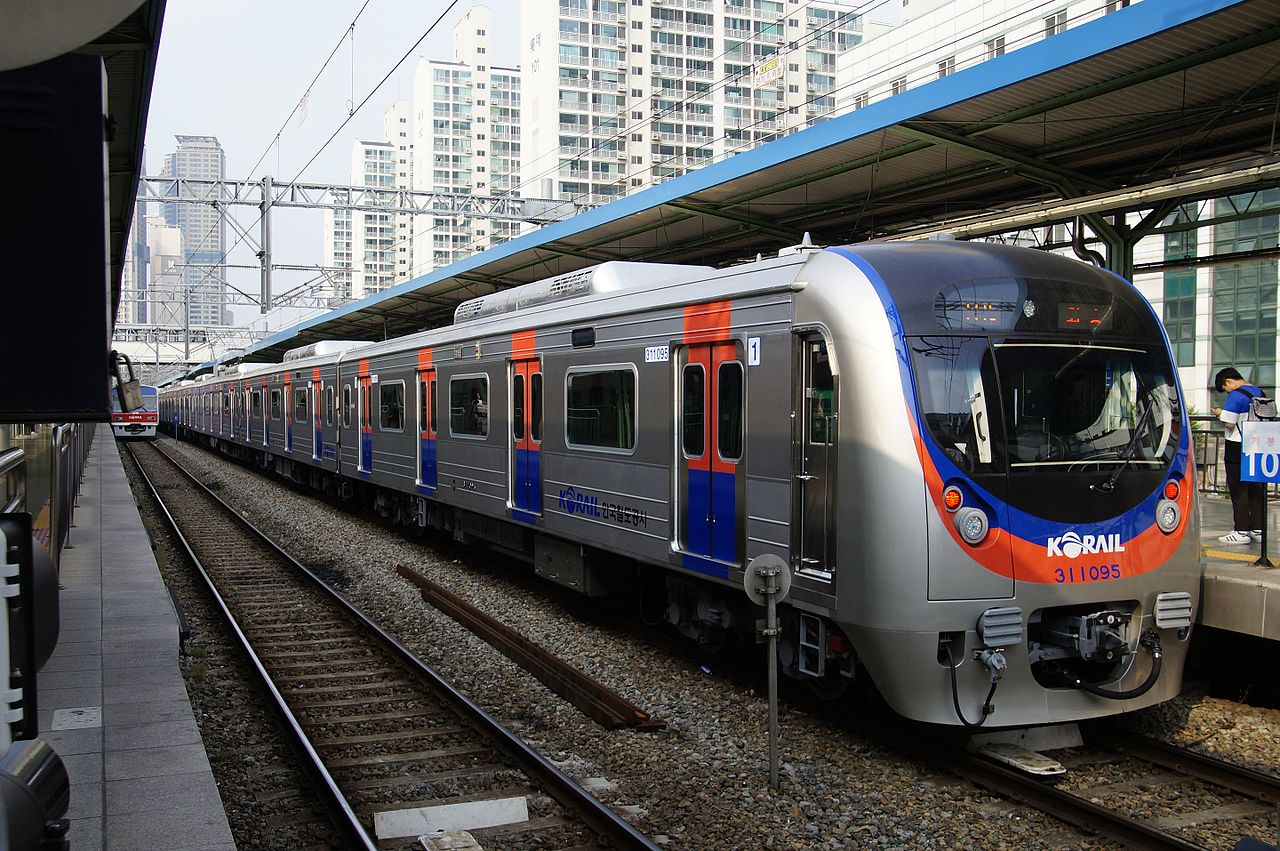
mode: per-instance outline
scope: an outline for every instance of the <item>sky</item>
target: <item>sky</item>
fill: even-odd
[[[357,139],[382,139],[382,113],[397,99],[412,100],[412,80],[417,58],[452,59],[452,27],[475,2],[442,0],[269,0],[167,0],[146,134],[146,175],[159,175],[165,154],[177,148],[176,135],[216,135],[227,155],[227,177],[349,184],[351,144]],[[322,215],[319,211],[280,209],[272,213],[273,260],[281,264],[320,264],[322,256]],[[492,12],[490,53],[495,64],[513,66],[519,62],[518,0],[486,0]],[[447,8],[444,18],[326,147],[327,140]],[[231,285],[257,295],[260,275],[254,270],[229,270]],[[281,294],[312,276],[304,273],[276,271],[272,291]],[[258,239],[257,209],[238,205],[231,215]],[[341,45],[308,95],[305,119],[299,113],[285,121],[340,40]],[[238,264],[257,263],[253,250],[242,241],[227,261]],[[233,307],[238,322],[258,317],[257,307]],[[228,226],[228,247],[238,239],[235,230]],[[279,317],[272,328],[288,323],[288,317]],[[345,37],[355,19],[354,39]]]

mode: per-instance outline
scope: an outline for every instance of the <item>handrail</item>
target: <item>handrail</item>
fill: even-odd
[[[15,473],[20,473],[20,486],[15,488],[12,494],[8,494],[8,499],[0,509],[0,512],[9,513],[21,510],[25,507],[26,481],[26,453],[21,447],[11,447],[0,452],[0,478],[6,478]]]

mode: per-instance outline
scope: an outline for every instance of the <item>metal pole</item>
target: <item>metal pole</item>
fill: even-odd
[[[1259,558],[1254,563],[1255,566],[1270,568],[1274,566],[1268,557],[1268,520],[1267,497],[1269,486],[1266,482],[1259,485],[1262,489],[1262,528],[1261,551]]]
[[[766,596],[767,602],[768,670],[769,740],[770,784],[774,792],[779,790],[778,765],[778,708],[777,645],[778,630],[777,623],[776,600],[779,589],[776,569],[766,567],[761,572],[764,579],[763,591]]]
[[[265,314],[270,310],[272,301],[272,279],[270,211],[272,204],[272,179],[270,175],[263,177],[262,186],[263,199],[260,205],[261,215],[261,248],[259,255],[261,266],[261,300],[260,313]]]

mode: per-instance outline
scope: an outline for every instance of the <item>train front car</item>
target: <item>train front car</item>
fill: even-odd
[[[829,250],[811,260],[810,286],[797,300],[797,324],[827,329],[841,402],[838,430],[838,619],[888,703],[904,716],[933,723],[994,728],[1070,721],[1130,711],[1177,695],[1199,588],[1199,544],[1189,426],[1165,335],[1149,304],[1129,283],[1105,271],[1043,252],[981,243],[867,244]]]

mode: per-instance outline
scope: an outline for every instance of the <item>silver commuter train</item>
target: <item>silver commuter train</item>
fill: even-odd
[[[683,632],[712,648],[732,632],[751,634],[759,614],[742,593],[743,570],[754,557],[774,553],[792,566],[793,582],[781,615],[780,669],[832,693],[864,669],[893,710],[909,718],[945,725],[1027,726],[1097,717],[1154,704],[1177,695],[1199,588],[1198,527],[1189,425],[1164,331],[1146,300],[1125,280],[1070,259],[1006,246],[944,241],[786,250],[776,258],[725,268],[613,262],[463,302],[451,326],[375,344],[323,343],[286,361],[167,389],[162,393],[165,425],[328,491],[359,498],[403,523],[437,528],[531,558],[538,574],[589,595],[634,592]]]

